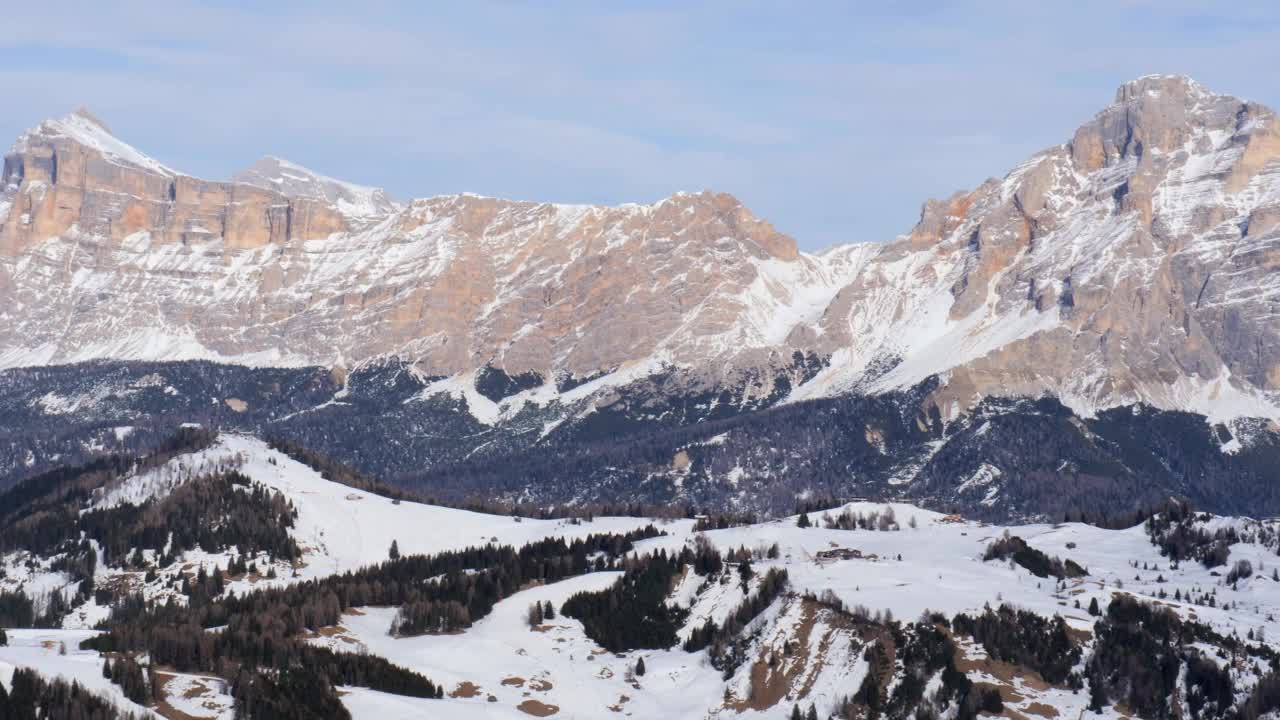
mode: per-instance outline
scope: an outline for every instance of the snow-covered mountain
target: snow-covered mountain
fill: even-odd
[[[746,386],[745,396],[803,399],[908,388],[935,374],[944,381],[924,402],[950,419],[987,397],[1054,395],[1081,414],[1137,402],[1224,419],[1241,416],[1280,418],[1280,329],[1274,304],[1280,293],[1280,124],[1270,109],[1211,91],[1183,76],[1151,76],[1122,85],[1113,101],[1065,143],[1041,152],[1002,178],[942,201],[929,201],[913,231],[889,243],[846,246],[812,255],[726,194],[679,194],[649,205],[571,206],[456,195],[395,203],[378,191],[335,181],[270,157],[229,183],[205,182],[171,170],[117,139],[86,112],[44,123],[22,136],[5,159],[0,202],[0,368],[105,359],[204,359],[247,364],[348,368],[381,356],[408,360],[422,377],[448,379],[440,388],[481,404],[471,387],[492,368],[522,389],[543,386],[541,397],[556,397],[590,379],[605,403],[612,387],[675,369],[686,392]]]

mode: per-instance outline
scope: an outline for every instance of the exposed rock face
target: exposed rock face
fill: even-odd
[[[546,380],[610,375],[621,383],[674,365],[712,386],[785,368],[798,352],[826,360],[827,368],[792,392],[793,399],[906,387],[936,373],[945,379],[930,401],[949,416],[988,396],[1054,394],[1080,411],[1139,401],[1211,414],[1280,417],[1280,124],[1267,108],[1209,91],[1185,77],[1158,76],[1130,82],[1066,144],[1047,149],[999,180],[925,206],[913,232],[886,245],[854,245],[812,256],[726,194],[680,194],[651,205],[608,207],[551,205],[460,195],[396,204],[379,191],[341,183],[271,157],[228,184],[183,177],[121,143],[85,114],[46,123],[21,138],[6,158],[0,207],[0,367],[103,357],[163,359],[210,357],[249,363],[341,365],[387,354],[412,359],[426,377],[464,376],[489,366]]]
[[[6,198],[11,198],[0,266],[13,309],[11,332],[0,338],[0,365],[35,364],[101,357],[218,358],[254,363],[346,363],[385,354],[413,357],[428,375],[450,375],[494,364],[514,374],[532,372],[544,377],[599,375],[636,362],[693,364],[710,354],[757,350],[746,364],[771,363],[791,326],[775,319],[775,312],[819,311],[827,295],[848,279],[852,267],[799,255],[793,240],[756,218],[730,195],[680,194],[652,206],[593,207],[540,204],[461,195],[419,200],[401,208],[379,191],[340,183],[275,158],[262,160],[233,183],[207,183],[178,175],[114,139],[97,122],[77,115],[46,123],[20,140],[7,160]],[[74,159],[113,174],[115,185],[89,188],[65,170]],[[55,178],[43,158],[56,155],[62,174]]]
[[[1280,201],[1279,124],[1270,109],[1211,92],[1183,76],[1142,77],[1119,88],[1114,103],[1078,129],[1070,143],[1041,152],[1004,178],[943,202],[930,201],[913,233],[886,248],[824,314],[821,351],[845,356],[813,384],[827,393],[832,386],[888,388],[934,372],[949,371],[948,381],[936,396],[943,408],[963,409],[981,396],[1054,394],[1084,411],[1134,401],[1210,413],[1275,415],[1280,347],[1277,205]],[[878,358],[903,358],[895,370],[867,385],[867,369]]]
[[[322,201],[288,197],[248,185],[205,181],[178,174],[115,138],[101,122],[83,110],[59,120],[49,120],[22,136],[5,158],[0,184],[5,189],[6,217],[0,237],[0,255],[10,258],[22,255],[53,237],[95,239],[113,246],[144,233],[156,246],[188,245],[218,238],[226,251],[261,248],[267,245],[323,237],[348,228],[343,216]]]

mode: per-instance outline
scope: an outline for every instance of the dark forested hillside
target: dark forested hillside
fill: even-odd
[[[321,369],[255,369],[207,363],[102,363],[0,372],[0,487],[66,463],[83,462],[113,451],[145,452],[155,447],[183,422],[258,433],[316,464],[354,469],[347,482],[378,483],[454,505],[646,504],[775,513],[793,510],[797,496],[899,498],[988,519],[1113,515],[1157,504],[1172,495],[1188,497],[1204,510],[1223,513],[1280,514],[1280,483],[1274,482],[1280,461],[1280,437],[1263,420],[1211,426],[1202,416],[1137,407],[1117,408],[1083,419],[1052,399],[1029,401],[988,400],[961,418],[946,421],[926,400],[935,383],[874,397],[852,395],[778,406],[782,396],[748,399],[744,388],[711,391],[691,388],[675,373],[646,378],[617,389],[615,401],[593,410],[557,400],[543,406],[528,404],[491,426],[473,416],[462,397],[422,394],[428,379],[392,362],[363,366],[344,381]],[[529,381],[487,374],[485,390],[497,398]],[[798,357],[795,373],[812,372],[811,361]]]

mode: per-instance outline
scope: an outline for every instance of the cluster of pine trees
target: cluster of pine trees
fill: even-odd
[[[145,706],[159,694],[153,687],[158,681],[151,666],[146,670],[129,654],[120,654],[115,657],[114,661],[109,657],[104,661],[103,676],[120,686],[126,697],[134,703]]]
[[[1041,551],[1031,547],[1021,538],[1006,531],[1002,536],[988,544],[983,557],[984,561],[1012,559],[1013,562],[1023,567],[1037,577],[1046,578],[1051,576],[1059,579],[1084,577],[1088,574],[1087,570],[1070,559],[1065,560],[1055,557],[1051,557]]]
[[[901,529],[892,506],[886,506],[880,511],[873,511],[868,513],[856,512],[849,508],[843,509],[840,513],[833,515],[829,512],[824,512],[821,518],[823,526],[828,529],[884,531],[896,531]]]
[[[60,678],[46,679],[31,669],[19,667],[14,671],[9,691],[0,683],[0,720],[52,720],[56,719],[77,720],[143,720],[137,714],[123,711],[109,700],[86,689],[75,682],[69,683]]]
[[[530,627],[535,628],[556,617],[556,612],[553,604],[549,600],[542,603],[535,602],[530,605],[526,613],[526,620]]]
[[[1255,717],[1250,710],[1273,706],[1280,694],[1272,694],[1278,686],[1275,673],[1280,670],[1280,655],[1270,645],[1247,643],[1233,636],[1223,636],[1206,625],[1181,618],[1169,609],[1143,602],[1127,595],[1115,595],[1108,607],[1105,616],[1096,623],[1094,650],[1087,664],[1092,709],[1098,710],[1112,703],[1123,703],[1142,718],[1171,717],[1173,690],[1182,676],[1186,701],[1194,717],[1209,718]],[[1234,682],[1229,671],[1212,658],[1205,657],[1199,647],[1204,645],[1219,647],[1222,654],[1234,658],[1255,658],[1268,664],[1271,674],[1263,678],[1250,699],[1236,708]]]
[[[1225,565],[1230,553],[1230,546],[1242,540],[1234,527],[1219,528],[1212,534],[1196,523],[1209,520],[1210,516],[1196,513],[1189,503],[1172,503],[1161,513],[1147,519],[1145,527],[1152,544],[1156,546],[1162,555],[1171,559],[1175,566],[1186,560],[1198,560],[1207,568]]]
[[[21,628],[33,627],[36,619],[36,614],[34,602],[21,588],[11,591],[0,588],[0,627]]]
[[[265,552],[272,557],[291,561],[300,556],[300,551],[287,530],[294,525],[297,513],[291,502],[280,493],[252,480],[235,469],[192,479],[180,485],[160,500],[149,500],[140,505],[124,504],[112,508],[85,512],[70,530],[82,532],[102,545],[106,564],[118,567],[143,567],[143,550],[152,551],[163,568],[181,553],[198,547],[208,553],[221,553],[234,546],[242,552]]]
[[[663,649],[675,645],[678,639],[676,634],[687,616],[687,610],[666,604],[666,599],[682,569],[692,558],[692,552],[687,547],[678,555],[673,557],[662,551],[640,558],[626,558],[623,563],[624,574],[612,587],[596,592],[581,592],[572,596],[563,604],[561,613],[582,621],[586,635],[606,649],[616,653],[639,649]]]
[[[406,637],[430,633],[450,632],[463,629],[470,626],[472,621],[470,613],[465,605],[457,600],[436,600],[426,599],[417,593],[411,593],[398,611],[389,629],[389,634],[395,637]]]
[[[1081,658],[1081,649],[1071,638],[1065,620],[1059,615],[1050,620],[1032,612],[1001,605],[996,611],[987,606],[981,615],[958,614],[951,623],[955,633],[972,636],[991,657],[1034,670],[1047,682],[1054,684],[1066,684],[1074,689],[1082,687],[1082,680],[1072,671]]]

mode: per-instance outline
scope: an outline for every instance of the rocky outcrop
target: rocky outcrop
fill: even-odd
[[[7,189],[9,207],[0,236],[0,256],[15,257],[50,238],[77,235],[116,244],[143,232],[157,245],[186,245],[219,237],[228,251],[254,249],[273,244],[324,237],[348,228],[343,216],[323,200],[285,197],[280,193],[240,183],[211,182],[185,176],[162,165],[115,138],[103,123],[81,109],[62,119],[47,121],[21,137],[5,157],[0,186]]]
[[[1275,209],[1280,198],[1280,151],[1273,142],[1280,125],[1272,112],[1256,104],[1213,93],[1184,76],[1152,76],[1123,85],[1112,104],[1078,129],[1070,143],[1044,151],[1003,178],[942,202],[928,202],[913,233],[885,248],[879,272],[864,273],[840,293],[824,317],[819,351],[846,358],[818,379],[820,387],[867,387],[868,370],[878,360],[903,361],[869,388],[897,387],[936,371],[948,377],[934,399],[944,411],[962,411],[982,396],[1055,394],[1084,412],[1132,401],[1208,413],[1276,415],[1280,342],[1274,299],[1280,296],[1280,276],[1275,273],[1279,237]]]

